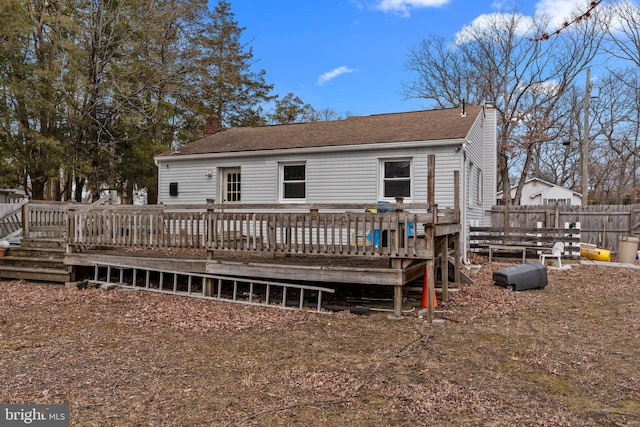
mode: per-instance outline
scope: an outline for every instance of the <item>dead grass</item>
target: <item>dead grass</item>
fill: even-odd
[[[549,287],[539,291],[509,292],[490,283],[493,266],[484,266],[475,276],[476,284],[464,286],[451,303],[440,306],[447,320],[444,325],[429,325],[413,314],[398,322],[386,320],[386,313],[364,317],[347,314],[316,314],[257,308],[132,291],[71,290],[23,282],[0,282],[0,403],[70,403],[72,426],[117,426],[256,425],[323,426],[327,425],[560,426],[640,425],[640,371],[638,341],[640,337],[640,271],[578,266],[566,271],[549,271]]]

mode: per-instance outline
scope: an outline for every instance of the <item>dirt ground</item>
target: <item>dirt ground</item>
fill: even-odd
[[[385,312],[363,317],[348,313],[319,314],[252,307],[126,290],[104,291],[99,289],[69,290],[56,286],[14,281],[0,284],[0,403],[69,404],[73,426],[383,426],[640,426],[640,270],[575,265],[569,270],[549,270],[549,284],[544,290],[511,292],[492,284],[492,271],[505,265],[484,265],[474,275],[475,284],[462,286],[449,303],[438,306],[444,324],[428,324],[414,312],[399,321],[388,320]],[[407,300],[407,309],[420,301]]]

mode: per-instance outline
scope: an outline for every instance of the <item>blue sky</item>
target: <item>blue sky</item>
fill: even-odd
[[[408,82],[411,76],[405,69],[408,51],[430,35],[435,34],[451,39],[464,25],[472,25],[482,15],[512,10],[512,2],[507,0],[228,0],[240,26],[245,28],[244,39],[253,49],[256,69],[265,69],[267,82],[275,85],[274,92],[282,97],[291,91],[316,109],[330,108],[342,115],[363,115],[417,110],[432,107],[424,100],[405,100],[401,92],[403,84]],[[539,0],[519,2],[518,7],[522,14],[549,13],[560,21],[569,18],[574,7],[588,4],[588,0]]]

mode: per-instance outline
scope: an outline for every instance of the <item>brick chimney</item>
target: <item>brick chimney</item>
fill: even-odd
[[[205,136],[209,136],[219,132],[223,130],[222,123],[221,119],[214,113],[207,118],[205,128]]]

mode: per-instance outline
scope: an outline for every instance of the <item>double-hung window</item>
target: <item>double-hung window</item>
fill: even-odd
[[[306,164],[303,162],[297,163],[284,163],[280,164],[280,196],[282,201],[304,202],[306,198]]]
[[[483,201],[483,177],[482,170],[480,169],[476,169],[476,202],[478,205],[482,205]]]
[[[381,161],[381,199],[393,199],[397,197],[402,197],[408,199],[412,198],[412,163],[410,159],[385,159]]]

